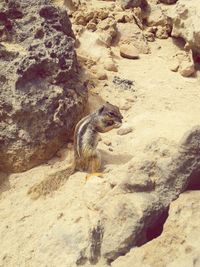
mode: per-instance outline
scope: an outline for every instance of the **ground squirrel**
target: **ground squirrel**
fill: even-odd
[[[115,128],[119,128],[122,122],[123,117],[120,112],[118,107],[107,102],[99,108],[99,109],[87,116],[80,120],[75,129],[74,136],[74,157],[73,164],[72,168],[62,170],[54,175],[50,175],[44,180],[38,184],[34,185],[29,189],[28,194],[30,194],[32,198],[37,198],[42,195],[46,195],[51,192],[57,189],[66,181],[68,177],[76,171],[84,171],[88,172],[87,178],[93,175],[100,175],[100,173],[96,173],[100,170],[101,164],[101,157],[99,152],[97,148],[99,137],[99,133],[104,133],[109,131]]]

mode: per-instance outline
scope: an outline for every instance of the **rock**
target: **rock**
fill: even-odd
[[[156,26],[160,25],[161,26],[165,26],[168,22],[169,18],[167,16],[164,12],[161,6],[162,5],[154,4],[150,4],[149,9],[149,14],[147,18],[147,22],[148,26]]]
[[[150,53],[150,49],[146,38],[141,29],[134,23],[118,23],[117,25],[118,33],[119,45],[122,44],[132,44],[137,49],[140,54],[146,54]]]
[[[120,110],[125,110],[126,111],[132,108],[133,107],[132,103],[129,103],[125,102],[124,104],[120,105]]]
[[[135,19],[134,18],[131,14],[127,14],[127,11],[123,11],[125,12],[117,12],[115,15],[115,20],[120,23],[124,23],[131,22]]]
[[[96,31],[97,29],[97,27],[95,23],[91,22],[90,21],[87,25],[87,29],[92,31]]]
[[[124,126],[120,128],[117,132],[118,135],[125,135],[132,132],[133,130],[134,129],[130,126]]]
[[[113,261],[117,257],[127,252],[127,248],[144,242],[145,237],[142,233],[143,223],[143,219],[152,209],[152,205],[156,203],[157,199],[151,194],[141,192],[143,193],[129,194],[125,194],[119,193],[115,195],[111,195],[102,205],[101,214],[101,220],[104,224],[104,234],[101,247],[101,252],[103,257],[109,259],[108,261]],[[153,220],[153,216],[156,214],[152,215],[151,219]],[[112,242],[109,241],[112,239]]]
[[[64,0],[64,4],[68,9],[73,11],[78,9],[78,8],[80,4],[80,0]]]
[[[192,55],[192,51],[187,51],[189,52],[183,51],[181,51],[173,56],[172,61],[170,67],[171,70],[174,71],[179,71],[180,74],[184,77],[188,77],[194,74],[195,73],[195,69],[193,60]]]
[[[184,266],[178,256],[182,258],[184,253],[187,257],[184,262],[188,263],[191,249],[199,247],[199,199],[194,201],[190,199],[184,200],[180,199],[180,205],[184,203],[185,207],[182,213],[180,207],[174,211],[177,223],[183,218],[183,225],[179,230],[173,224],[173,234],[161,243],[152,246],[152,238],[161,233],[163,224],[166,218],[169,206],[187,187],[195,184],[199,186],[200,162],[200,126],[197,126],[184,135],[180,143],[163,137],[152,139],[146,143],[142,135],[141,140],[147,144],[138,143],[139,149],[131,141],[126,150],[130,153],[130,147],[134,150],[132,154],[121,153],[117,143],[121,142],[121,137],[117,136],[115,140],[116,148],[114,153],[105,150],[102,154],[106,170],[103,178],[93,177],[86,184],[84,178],[85,174],[77,172],[70,177],[67,182],[56,194],[56,200],[52,197],[32,204],[27,198],[23,199],[25,206],[20,205],[19,197],[24,195],[27,185],[41,179],[41,175],[46,176],[47,171],[55,171],[55,166],[43,166],[19,175],[14,175],[10,177],[16,190],[3,191],[3,202],[7,193],[8,199],[0,206],[8,212],[1,214],[6,221],[1,233],[1,238],[14,241],[4,245],[6,249],[9,245],[9,251],[5,250],[0,259],[4,266],[16,266],[16,257],[3,261],[2,256],[9,255],[16,255],[10,250],[18,252],[19,244],[31,266],[43,266],[44,261],[47,266],[67,266],[74,267],[78,265],[90,266],[91,263],[102,267],[108,265],[115,264],[122,259],[126,262],[124,266],[132,266],[133,261],[135,266],[148,266],[163,267],[167,264],[180,264]],[[128,258],[147,246],[151,247],[149,253],[143,253],[144,257],[137,254],[131,262]],[[24,259],[18,258],[17,265],[23,266]],[[57,164],[66,170],[66,161],[62,165],[59,159]],[[8,216],[14,215],[15,220],[12,225]],[[26,232],[27,227],[33,227],[32,232]],[[6,209],[9,201],[13,209]],[[195,223],[192,231],[190,231],[190,223]],[[20,232],[16,234],[16,224]],[[161,253],[168,247],[167,253]],[[142,128],[146,122],[142,121]],[[149,134],[147,126],[145,130]],[[27,206],[32,206],[27,210]],[[46,212],[46,217],[42,215]],[[119,257],[125,255],[123,259]],[[32,223],[36,220],[37,224]]]
[[[8,1],[1,5],[2,15],[4,19],[2,23],[3,27],[3,32],[0,38],[5,40],[0,45],[0,81],[1,85],[0,100],[0,148],[1,152],[0,159],[0,169],[6,172],[21,171],[28,169],[52,157],[56,152],[72,135],[74,127],[83,114],[84,108],[87,98],[86,90],[79,80],[78,67],[74,45],[74,35],[71,29],[71,24],[65,10],[53,6],[46,0],[44,5],[42,1],[38,0],[33,3],[29,1]]]
[[[110,55],[110,50],[106,45],[99,41],[99,34],[97,31],[93,32],[89,31],[84,31],[83,35],[82,33],[79,39],[80,40],[79,55],[81,55],[81,57],[84,57],[84,65],[87,61],[89,64],[90,65],[94,65],[98,62],[103,61],[103,58],[108,58],[112,55]],[[87,39],[87,42],[84,41]],[[91,62],[92,64],[89,63]]]
[[[125,58],[132,59],[137,59],[139,58],[139,54],[137,49],[131,44],[124,44],[120,45],[120,55]]]
[[[118,70],[117,65],[113,62],[112,58],[105,58],[104,60],[103,58],[103,63],[105,70],[110,71],[117,72]]]
[[[171,28],[167,26],[161,27],[163,26],[157,26],[156,33],[157,34],[155,34],[157,38],[162,39],[166,39],[170,36],[171,30]]]
[[[148,42],[154,42],[155,41],[155,37],[154,33],[151,32],[147,30],[144,34],[144,35]]]
[[[123,267],[130,266],[134,262],[135,267],[145,266],[154,267],[175,267],[177,266],[192,267],[200,265],[200,253],[199,244],[200,240],[199,235],[200,228],[199,224],[200,212],[200,191],[191,191],[183,194],[175,201],[170,206],[169,214],[162,233],[159,237],[139,248],[132,249],[129,253],[124,256],[120,257],[112,263],[112,267]]]
[[[104,197],[110,190],[110,185],[103,179],[95,176],[88,180],[83,189],[83,198],[85,202],[87,207],[92,210],[92,209],[99,210],[100,208],[99,204]]]
[[[102,80],[107,80],[107,74],[105,72],[101,71],[100,71],[96,73],[97,79]]]
[[[106,139],[102,141],[104,142],[103,143],[107,146],[111,146],[112,144],[112,142],[110,140]]]
[[[170,63],[170,66],[169,67],[171,71],[176,72],[178,71],[179,66],[179,62],[178,61],[173,59]]]
[[[197,0],[190,1],[184,0],[179,0],[173,8],[169,15],[172,19],[173,25],[172,32],[172,36],[175,37],[180,37],[184,39],[189,45],[192,50],[197,52],[200,53],[200,36],[199,21],[199,17],[198,15],[200,11],[199,1]]]
[[[195,70],[193,62],[183,61],[179,67],[179,73],[184,77],[188,77],[192,76],[195,72]]]
[[[200,142],[199,138],[200,130],[200,125],[187,132],[179,144],[175,144],[164,138],[157,139],[147,146],[143,153],[132,159],[126,166],[120,167],[111,173],[107,174],[109,182],[109,176],[115,177],[115,181],[111,181],[111,185],[112,189],[99,204],[101,206],[100,219],[101,226],[104,230],[104,236],[101,246],[101,254],[103,258],[107,259],[107,262],[112,262],[118,257],[127,253],[130,249],[143,244],[148,241],[148,232],[161,221],[171,202],[178,197],[180,193],[184,191],[192,177],[198,177],[196,174],[200,172]]]
[[[117,29],[116,25],[117,25],[114,19],[110,17],[103,20],[98,23],[98,28],[99,42],[109,47],[110,47],[113,42],[114,39],[117,35]]]
[[[91,69],[92,71],[97,78],[97,79],[102,80],[106,80],[108,78],[106,73],[103,68],[95,66],[92,68]]]
[[[119,0],[120,3],[122,8],[129,8],[138,7],[142,7],[144,8],[147,4],[146,0]]]
[[[86,19],[84,15],[80,13],[77,13],[74,17],[74,22],[76,25],[80,25],[85,26],[87,25],[87,23]]]
[[[179,68],[179,73],[184,77],[188,77],[194,74],[195,72],[194,62],[193,59],[192,55],[192,51],[190,50],[191,51],[179,53],[177,56],[180,63]]]
[[[35,250],[35,260],[38,266],[42,266],[45,260],[45,264],[49,266],[57,266],[58,263],[62,267],[66,266],[66,261],[68,266],[74,266],[79,265],[85,256],[88,243],[88,237],[89,239],[88,233],[87,220],[82,219],[79,215],[76,219],[77,213],[74,209],[75,214],[73,222],[66,222],[66,216],[63,216],[61,219],[54,223],[53,227],[50,229],[46,229],[46,232],[42,233],[38,241],[37,246]],[[58,252],[57,254],[58,249],[60,252],[58,256]]]
[[[167,4],[174,4],[179,0],[158,0],[162,3]]]
[[[151,32],[155,31],[154,32],[157,38],[161,39],[165,39],[169,37],[171,33],[172,28],[172,24],[171,20],[166,14],[166,12],[164,12],[161,6],[156,4],[150,4],[149,9],[149,15],[147,18],[147,25],[155,28]]]

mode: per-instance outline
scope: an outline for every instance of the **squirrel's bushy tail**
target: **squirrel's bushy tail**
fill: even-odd
[[[31,199],[37,199],[42,196],[45,196],[59,189],[66,181],[69,177],[69,176],[73,174],[75,169],[74,162],[72,162],[72,163],[66,166],[65,164],[61,167],[55,170],[46,176],[45,179],[29,188],[27,194],[30,195]]]

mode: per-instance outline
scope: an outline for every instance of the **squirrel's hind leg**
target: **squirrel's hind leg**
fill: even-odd
[[[85,176],[86,181],[92,177],[94,176],[103,177],[103,173],[99,172],[98,172],[101,166],[101,158],[100,153],[98,153],[90,157],[88,164],[88,169],[89,173]]]

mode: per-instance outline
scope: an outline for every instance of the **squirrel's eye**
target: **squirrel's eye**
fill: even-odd
[[[116,115],[112,112],[107,113],[110,115],[108,116],[114,116]]]

